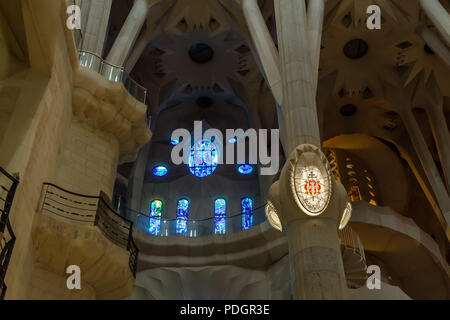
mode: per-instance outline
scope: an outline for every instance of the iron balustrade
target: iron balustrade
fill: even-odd
[[[122,82],[125,87],[129,93],[133,96],[139,101],[145,104],[147,95],[147,89],[139,84],[134,80],[130,76],[125,70],[124,67],[114,65],[104,60],[99,56],[95,53],[87,51],[81,50],[79,52],[79,61],[81,66],[86,67],[95,71],[102,75],[107,79],[114,82]]]
[[[129,266],[134,278],[136,275],[138,257],[139,251],[133,239],[132,235],[134,223],[118,214],[101,196],[92,196],[84,195],[72,192],[50,183],[43,183],[43,197],[41,211],[45,212],[85,225],[97,226],[105,237],[115,244],[129,251]]]
[[[242,221],[245,216],[252,215],[252,228],[266,221],[265,208],[266,205],[259,206],[252,210],[251,214],[245,214],[241,213],[221,218],[218,219],[224,219],[225,228],[225,232],[216,232],[216,222],[218,221],[215,217],[199,220],[190,219],[186,220],[186,232],[181,233],[177,232],[177,222],[182,219],[161,219],[157,217],[151,217],[143,213],[132,210],[121,205],[120,214],[133,222],[135,227],[149,234],[159,236],[175,236],[200,237],[215,234],[227,234],[242,231]],[[158,225],[155,229],[155,224]]]
[[[9,219],[6,224],[6,228],[4,232],[0,233],[1,237],[0,242],[0,300],[4,300],[7,288],[5,281],[6,274],[11,257],[14,247],[16,239],[14,233],[10,224]]]
[[[15,244],[16,238],[10,223],[9,216],[12,205],[19,181],[19,180],[8,173],[0,166],[0,244],[0,300],[4,299],[7,289],[5,281],[6,274],[13,250]]]

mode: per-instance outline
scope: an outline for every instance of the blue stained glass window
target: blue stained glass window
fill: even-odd
[[[241,201],[242,218],[241,223],[241,228],[242,230],[246,230],[251,228],[253,224],[253,200],[249,198],[243,198]]]
[[[166,175],[168,171],[168,170],[165,166],[161,165],[160,165],[153,168],[153,174],[156,176],[161,177]]]
[[[149,217],[150,215],[149,222],[149,233],[151,234],[158,235],[160,232],[161,219],[162,205],[163,205],[162,201],[159,200],[155,200],[151,202]]]
[[[182,200],[178,200],[177,209],[177,217],[176,230],[176,234],[185,234],[187,231],[188,215],[189,205],[189,201],[185,199],[180,199]]]
[[[189,161],[189,168],[191,173],[196,176],[202,178],[210,175],[216,170],[219,159],[219,154],[217,149],[214,143],[209,140],[199,140],[192,146]]]
[[[221,198],[216,200],[215,201],[214,205],[215,223],[215,233],[218,234],[224,234],[226,231],[226,200]]]
[[[242,175],[247,175],[253,172],[253,166],[246,164],[242,164],[244,165],[240,165],[238,168],[239,173],[244,174]]]

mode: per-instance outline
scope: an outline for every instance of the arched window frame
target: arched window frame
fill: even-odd
[[[226,233],[226,218],[227,202],[225,198],[221,197],[214,200],[214,210],[215,224],[214,222],[215,228],[215,233],[218,234],[222,234]],[[223,208],[219,206],[223,204]]]
[[[156,235],[160,234],[161,218],[163,207],[164,204],[162,200],[158,199],[155,199],[150,202],[149,217],[149,226],[148,230],[150,234],[152,234]],[[160,204],[159,206],[156,204]]]
[[[186,198],[182,198],[178,200],[177,201],[177,213],[176,230],[176,234],[186,234],[188,225],[188,218],[190,201]]]
[[[254,202],[252,198],[248,197],[244,197],[242,198],[241,199],[241,214],[242,212],[241,219],[241,230],[245,230],[250,229],[253,225],[253,209],[254,211],[253,204]],[[247,203],[244,202],[246,201]],[[249,203],[250,205],[247,204]]]

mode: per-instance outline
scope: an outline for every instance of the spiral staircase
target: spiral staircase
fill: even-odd
[[[339,236],[341,247],[342,256],[346,279],[347,279],[347,284],[349,288],[358,288],[362,286],[366,283],[367,277],[366,268],[367,270],[366,260],[363,246],[358,235],[351,227],[347,226],[343,230],[339,230]]]

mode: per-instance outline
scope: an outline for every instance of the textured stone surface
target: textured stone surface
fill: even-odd
[[[82,280],[91,287],[97,299],[119,299],[127,296],[131,293],[135,281],[128,265],[129,257],[128,251],[114,244],[102,235],[101,231],[96,227],[89,225],[69,221],[50,214],[43,213],[38,215],[33,228],[33,242],[35,261],[41,265],[49,272],[53,273],[55,277],[47,276],[48,282],[57,287],[63,296],[69,291],[65,285],[65,281],[68,277],[64,272],[69,265],[76,265],[80,267]],[[51,291],[49,296],[44,295],[39,297],[52,299]],[[57,284],[64,279],[64,285]]]
[[[127,92],[123,84],[110,81],[94,71],[84,67],[80,67],[74,72],[73,83],[73,113],[79,120],[85,122],[94,128],[103,131],[112,135],[119,141],[120,149],[120,162],[133,161],[136,156],[137,149],[150,140],[151,133],[148,127],[146,114],[147,106],[139,102]]]

